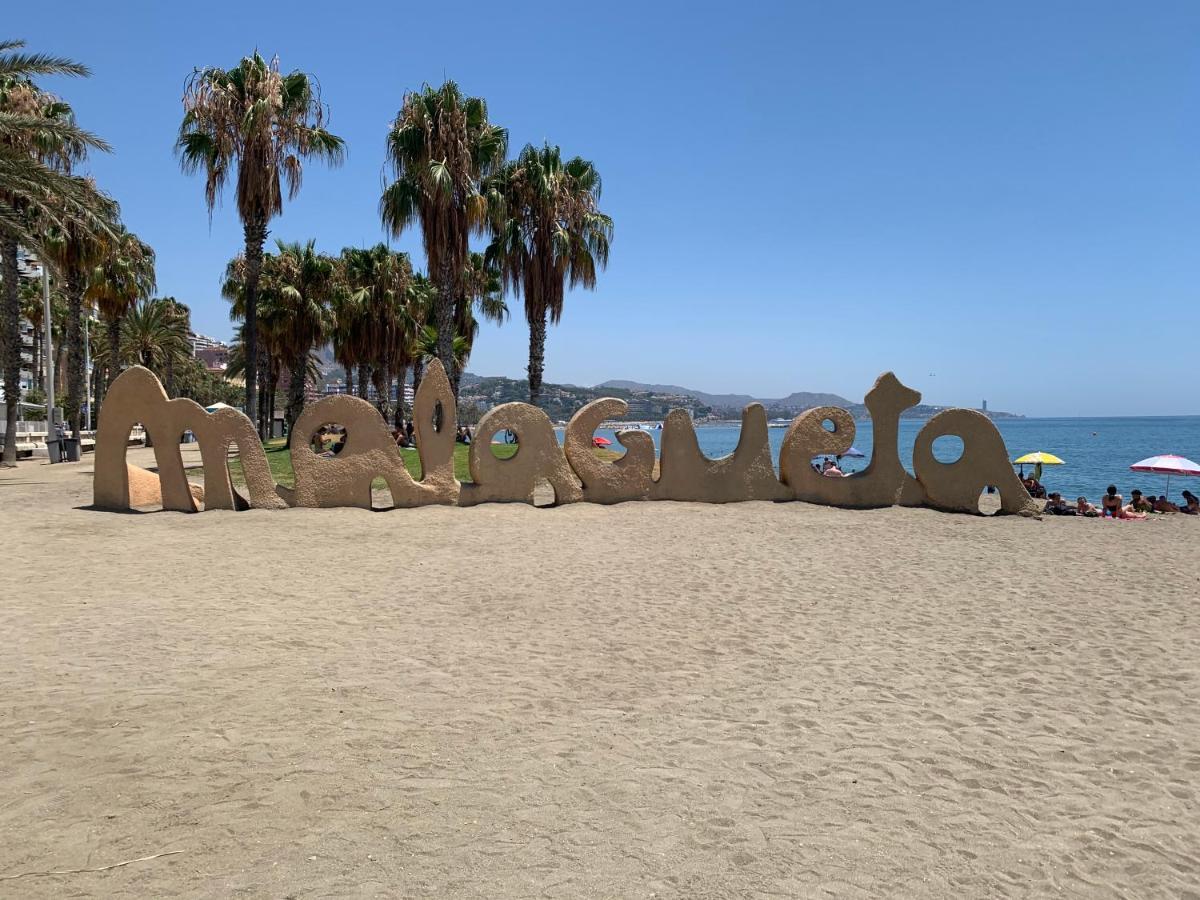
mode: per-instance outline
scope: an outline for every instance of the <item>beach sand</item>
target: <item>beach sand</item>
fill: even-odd
[[[549,510],[497,505],[374,513],[356,510],[119,514],[91,511],[90,461],[65,467],[28,463],[0,474],[0,625],[5,639],[0,665],[0,897],[315,897],[319,896],[790,897],[1196,896],[1200,882],[1200,521],[1176,516],[1143,523],[975,518],[918,510],[845,511],[797,503],[576,505]],[[9,878],[18,873],[93,868],[171,851],[181,852],[98,873]]]

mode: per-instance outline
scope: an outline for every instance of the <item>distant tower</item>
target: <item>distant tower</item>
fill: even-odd
[[[986,413],[987,411],[987,402],[985,398],[982,402],[982,411]]]

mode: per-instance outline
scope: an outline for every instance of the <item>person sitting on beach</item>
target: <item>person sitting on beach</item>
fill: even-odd
[[[313,452],[319,455],[325,451],[325,447],[326,437],[328,430],[326,426],[321,426],[313,435],[310,443],[312,448]]]
[[[1122,495],[1118,494],[1116,486],[1109,484],[1106,494],[1102,498],[1102,508],[1105,515],[1115,518],[1119,518],[1124,506]]]
[[[1183,496],[1186,502],[1184,506],[1180,508],[1180,512],[1191,515],[1200,515],[1200,498],[1185,489]]]
[[[1077,515],[1092,517],[1099,517],[1099,510],[1083,496],[1079,496],[1077,502]]]
[[[843,477],[845,473],[835,464],[832,463],[826,467],[822,473],[825,477]]]
[[[1149,500],[1143,498],[1142,492],[1135,488],[1131,493],[1131,502],[1128,507],[1136,512],[1148,513],[1153,511],[1153,497]]]
[[[1157,498],[1154,504],[1154,511],[1162,513],[1167,513],[1180,512],[1180,508],[1175,504],[1169,501],[1165,495]]]
[[[1050,494],[1044,510],[1044,512],[1054,515],[1077,515],[1077,510],[1073,507],[1064,501],[1060,493],[1055,492]]]

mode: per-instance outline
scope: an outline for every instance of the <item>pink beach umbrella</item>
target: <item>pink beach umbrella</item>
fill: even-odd
[[[1200,476],[1200,465],[1184,457],[1173,454],[1164,454],[1145,459],[1130,466],[1133,471],[1167,475],[1167,494],[1169,494],[1169,483],[1171,475],[1188,476]]]

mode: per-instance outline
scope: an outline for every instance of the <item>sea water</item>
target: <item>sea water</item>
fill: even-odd
[[[1044,466],[1042,480],[1048,491],[1058,491],[1071,501],[1082,495],[1094,500],[1112,483],[1127,498],[1134,487],[1148,495],[1164,493],[1166,476],[1130,472],[1129,465],[1150,456],[1172,452],[1200,462],[1200,416],[1175,417],[1095,418],[1019,418],[994,420],[1012,459],[1033,451],[1045,451],[1066,460],[1063,466]],[[738,425],[696,425],[697,440],[702,451],[712,459],[733,453],[741,431]],[[866,458],[843,460],[846,471],[859,471],[869,463],[874,438],[870,420],[857,422],[854,445]],[[899,430],[900,458],[911,473],[915,437],[925,423],[922,419],[901,419]],[[943,461],[952,462],[961,451],[961,441],[952,438],[934,441],[934,456]],[[1200,494],[1200,478],[1172,477],[1169,494],[1177,503],[1184,488]],[[776,464],[786,428],[770,428],[769,437],[771,452]],[[599,429],[595,434],[613,440],[613,450],[622,451],[612,430]],[[662,431],[649,431],[658,450]]]

